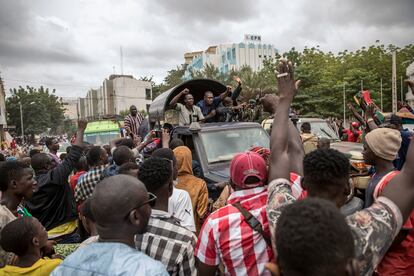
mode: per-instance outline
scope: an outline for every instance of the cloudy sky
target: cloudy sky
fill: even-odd
[[[57,89],[57,95],[69,97],[84,97],[88,89],[100,86],[104,78],[113,72],[120,73],[120,46],[123,47],[124,73],[139,76],[153,76],[157,82],[162,81],[168,70],[182,63],[184,52],[206,49],[210,45],[242,41],[245,33],[262,35],[262,41],[272,44],[282,52],[293,47],[300,48],[319,45],[322,49],[337,52],[346,49],[352,50],[372,44],[378,39],[386,45],[390,43],[403,46],[414,42],[414,0],[327,0],[323,1],[295,0],[150,0],[53,0],[0,0],[0,75],[5,81],[7,89],[21,85],[44,86]]]

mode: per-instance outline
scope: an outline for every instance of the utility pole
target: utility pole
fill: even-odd
[[[383,111],[383,90],[382,77],[380,80],[380,101],[381,111]]]
[[[22,141],[24,145],[25,140],[24,135],[24,131],[23,118],[23,114],[21,101],[19,101],[20,113],[21,125],[21,129]]]
[[[344,82],[343,87],[343,122],[345,125],[346,115],[346,85]]]
[[[396,52],[395,50],[392,54],[392,112],[395,113],[397,112],[397,93],[396,74]]]
[[[403,77],[402,76],[400,77],[401,83],[401,87],[400,91],[401,97],[401,102],[405,101],[404,100],[403,95]]]

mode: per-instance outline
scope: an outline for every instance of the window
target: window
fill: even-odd
[[[235,61],[236,57],[236,50],[234,47],[232,50],[232,57]]]
[[[151,89],[147,88],[145,90],[146,100],[152,100],[151,95],[152,97]]]
[[[263,55],[259,55],[259,58],[263,57],[261,56]]]

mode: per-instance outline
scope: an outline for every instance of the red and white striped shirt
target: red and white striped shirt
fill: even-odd
[[[207,265],[214,266],[218,265],[222,262],[225,267],[225,271],[226,275],[266,275],[267,271],[264,266],[274,258],[274,254],[271,247],[268,246],[262,236],[248,225],[243,216],[238,209],[230,204],[238,202],[254,216],[262,225],[265,233],[270,236],[269,231],[269,227],[266,213],[267,191],[267,187],[258,187],[252,189],[236,191],[232,193],[228,200],[228,204],[210,215],[205,222],[200,233],[195,253],[199,260]]]

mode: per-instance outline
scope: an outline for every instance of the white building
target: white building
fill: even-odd
[[[85,118],[100,117],[104,115],[116,115],[123,111],[128,110],[131,105],[135,105],[139,111],[147,111],[149,106],[152,101],[152,87],[150,82],[138,80],[130,75],[111,75],[109,78],[104,80],[102,86],[98,89],[91,89],[87,94],[86,98],[80,98],[78,101],[78,111],[80,117]]]
[[[408,87],[408,92],[406,93],[405,98],[408,103],[411,107],[414,107],[414,91],[411,91],[410,87],[409,89]],[[406,74],[410,80],[414,80],[414,62],[408,66],[406,70]]]
[[[65,119],[76,120],[78,117],[78,100],[75,98],[62,98],[62,102],[65,109],[64,114]]]
[[[221,44],[217,46],[211,46],[206,49],[208,50],[188,53],[184,53],[185,64],[187,64],[187,68],[183,78],[188,79],[191,77],[191,70],[195,71],[202,70],[206,64],[211,64],[218,68],[221,73],[226,73],[232,70],[240,70],[243,66],[247,66],[251,67],[253,71],[257,71],[263,69],[263,61],[272,58],[276,57],[277,51],[272,44],[263,44],[261,41],[261,36],[257,35],[245,35],[244,42],[228,44]]]

